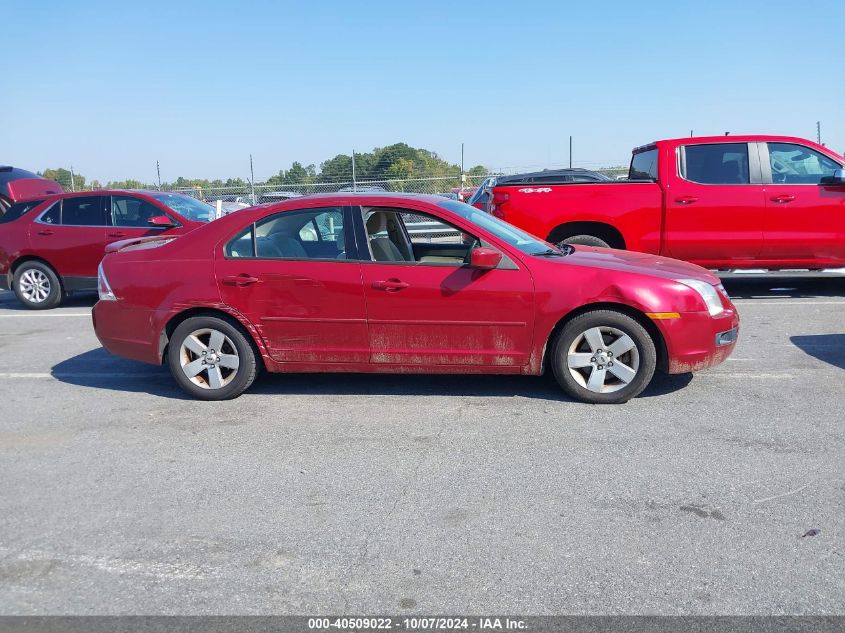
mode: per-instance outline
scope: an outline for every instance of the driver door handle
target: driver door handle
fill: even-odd
[[[54,231],[50,229],[42,229],[37,232],[38,235],[45,236],[49,236],[54,234]]]
[[[245,287],[259,282],[258,278],[245,274],[238,275],[223,276],[222,281],[224,284],[239,287]]]
[[[782,195],[775,196],[769,199],[776,203],[787,203],[791,202],[795,200],[795,195],[784,194]]]
[[[127,233],[120,231],[117,231],[108,233],[109,238],[110,237],[125,237]]]
[[[697,202],[698,198],[693,196],[683,196],[675,199],[676,203],[684,205],[688,205]]]
[[[371,285],[373,289],[382,290],[389,292],[397,292],[409,287],[409,284],[396,278],[391,278],[387,280],[373,281]]]

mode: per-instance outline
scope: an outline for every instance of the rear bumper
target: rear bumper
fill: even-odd
[[[708,312],[682,313],[680,318],[658,322],[663,333],[667,348],[668,362],[667,371],[671,374],[688,373],[702,370],[722,363],[729,357],[735,348],[739,329],[739,317],[735,309],[731,309],[716,317],[711,317]]]
[[[97,338],[105,349],[115,355],[150,364],[159,365],[161,361],[159,353],[159,341],[152,323],[153,311],[123,307],[122,302],[110,301],[98,301],[92,311],[92,321]],[[128,338],[134,332],[146,338]]]

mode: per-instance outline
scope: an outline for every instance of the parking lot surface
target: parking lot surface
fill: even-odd
[[[845,599],[845,275],[821,277],[734,277],[725,282],[744,319],[738,347],[729,362],[698,375],[660,378],[642,396],[625,405],[591,406],[568,401],[549,378],[512,377],[263,375],[249,392],[233,402],[211,403],[185,400],[166,370],[112,357],[100,348],[90,325],[91,297],[77,298],[49,313],[22,311],[10,293],[0,294],[0,614],[418,613],[609,614],[844,614]]]

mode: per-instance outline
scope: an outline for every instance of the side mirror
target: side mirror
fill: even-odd
[[[832,176],[823,177],[820,182],[820,184],[825,185],[845,185],[845,169],[837,169]]]
[[[473,249],[470,254],[470,265],[472,268],[486,270],[494,269],[498,266],[502,259],[502,254],[496,249],[488,247],[478,247]]]
[[[155,216],[148,219],[148,224],[153,227],[158,228],[172,228],[176,226],[172,220],[168,216],[164,215]]]

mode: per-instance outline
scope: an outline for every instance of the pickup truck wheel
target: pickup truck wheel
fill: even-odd
[[[27,308],[37,310],[56,308],[62,301],[64,294],[59,277],[49,265],[38,261],[29,261],[23,263],[16,269],[13,280],[13,289],[19,301]]]
[[[567,238],[558,243],[558,246],[565,245],[581,245],[605,248],[610,248],[609,244],[600,238],[590,235],[575,235]]]
[[[630,316],[611,310],[594,310],[578,316],[567,323],[554,341],[550,362],[556,379],[567,394],[578,400],[593,404],[606,404],[623,403],[641,393],[650,382],[655,371],[657,356],[654,342],[643,326]]]

